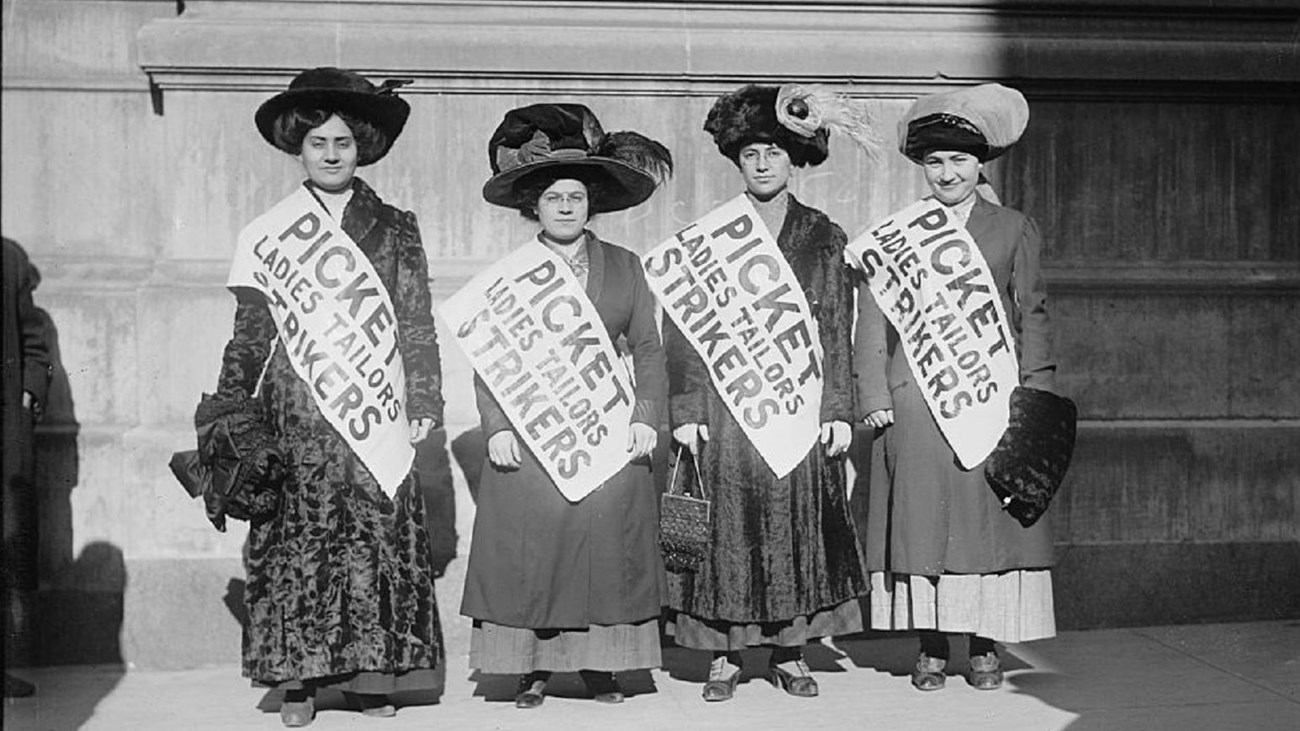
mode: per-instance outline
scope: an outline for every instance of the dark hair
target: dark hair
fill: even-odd
[[[542,194],[558,180],[567,179],[579,180],[587,189],[589,218],[594,217],[595,203],[601,195],[604,187],[596,170],[573,167],[559,167],[540,170],[535,173],[522,177],[513,187],[514,202],[512,207],[516,208],[525,219],[532,221],[539,220],[535,209]]]
[[[343,111],[314,107],[290,107],[275,120],[273,132],[276,147],[290,154],[300,155],[304,139],[310,131],[324,124],[336,113],[352,132],[358,148],[358,165],[367,165],[381,157],[387,146],[388,141],[383,131],[368,121]]]

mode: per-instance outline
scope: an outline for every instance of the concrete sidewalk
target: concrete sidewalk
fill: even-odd
[[[873,635],[829,642],[808,652],[822,691],[818,699],[796,699],[779,692],[758,675],[766,665],[765,652],[746,654],[746,678],[732,703],[706,704],[699,698],[700,682],[708,658],[678,649],[665,650],[667,670],[630,674],[622,680],[632,695],[620,706],[603,706],[582,698],[577,676],[556,676],[555,692],[539,710],[519,711],[506,701],[514,690],[511,678],[470,679],[464,656],[450,659],[446,691],[440,703],[404,706],[395,719],[370,719],[338,708],[340,697],[325,694],[313,730],[400,731],[406,729],[749,729],[982,729],[1188,731],[1295,731],[1300,728],[1300,620],[1269,622],[1070,632],[1051,640],[1006,647],[1002,652],[1008,680],[998,692],[975,692],[961,676],[950,677],[945,690],[924,694],[911,688],[906,676],[915,658],[915,639],[904,635]],[[169,672],[78,666],[15,672],[39,685],[36,697],[4,701],[4,728],[8,731],[179,731],[280,728],[277,695],[250,688],[233,665]]]

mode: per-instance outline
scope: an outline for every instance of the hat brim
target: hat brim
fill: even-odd
[[[653,194],[657,183],[651,175],[620,161],[602,157],[589,157],[580,159],[563,159],[543,160],[519,166],[496,174],[486,182],[483,188],[483,197],[490,203],[510,208],[516,208],[515,188],[528,177],[544,172],[555,173],[571,168],[576,179],[596,176],[602,186],[601,196],[591,202],[590,214],[612,212],[626,209],[642,203]]]
[[[296,107],[306,107],[337,110],[367,121],[385,133],[386,145],[372,160],[359,161],[359,165],[368,165],[378,161],[386,155],[402,132],[410,112],[409,103],[394,94],[382,94],[336,89],[308,88],[282,92],[263,103],[255,114],[256,126],[265,140],[280,149],[275,140],[274,129],[276,119],[286,110]],[[293,154],[298,151],[284,150]]]

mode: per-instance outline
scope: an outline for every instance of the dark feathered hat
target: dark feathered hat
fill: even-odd
[[[926,96],[915,101],[901,120],[899,128],[900,152],[919,164],[927,153],[937,150],[969,152],[983,162],[997,158],[1019,140],[1028,122],[1029,112],[1027,102],[1019,91],[997,84],[990,83]]]
[[[719,152],[734,162],[745,145],[756,143],[774,143],[787,152],[793,165],[800,167],[818,165],[827,158],[829,147],[829,129],[818,128],[809,136],[805,136],[785,126],[778,121],[777,100],[779,88],[774,86],[748,85],[736,91],[723,95],[717,99],[708,114],[703,129],[712,135]]]
[[[301,72],[291,81],[287,90],[276,95],[259,106],[255,116],[255,122],[261,134],[270,144],[290,154],[297,154],[299,150],[285,148],[277,144],[274,132],[275,122],[285,111],[297,107],[321,109],[343,113],[365,120],[383,132],[386,139],[386,145],[372,157],[359,159],[357,164],[365,166],[382,159],[400,135],[409,116],[410,108],[407,102],[393,93],[395,89],[410,82],[406,80],[390,80],[377,87],[358,73],[331,67],[320,67]]]
[[[605,133],[592,111],[582,104],[541,103],[510,110],[490,138],[488,152],[493,176],[484,184],[483,195],[489,203],[514,208],[518,203],[516,190],[541,176],[567,176],[595,183],[602,192],[590,201],[591,213],[618,211],[634,206],[648,199],[659,183],[672,173],[671,153],[662,144],[631,131]]]

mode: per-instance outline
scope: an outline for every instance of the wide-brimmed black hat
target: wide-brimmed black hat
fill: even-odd
[[[392,92],[409,80],[391,80],[378,87],[356,72],[330,67],[320,67],[301,72],[291,81],[287,90],[276,95],[262,104],[255,113],[255,122],[261,134],[270,144],[291,154],[296,154],[300,151],[286,149],[277,143],[274,132],[275,122],[283,112],[296,107],[314,108],[340,112],[365,120],[383,132],[386,139],[384,147],[372,155],[358,160],[359,166],[366,166],[383,158],[401,133],[410,113],[409,104]]]
[[[900,121],[899,130],[900,152],[919,164],[927,153],[937,150],[969,152],[983,162],[997,158],[1018,141],[1027,125],[1029,114],[1027,102],[1019,91],[997,84],[990,83],[926,96],[916,100]]]
[[[590,213],[612,212],[632,207],[648,199],[658,185],[672,170],[671,156],[664,146],[635,132],[625,131],[606,134],[592,111],[582,104],[540,103],[508,111],[488,142],[488,156],[493,175],[483,186],[483,196],[489,203],[514,208],[519,204],[516,190],[541,176],[573,178],[596,184],[601,192],[590,201]]]

